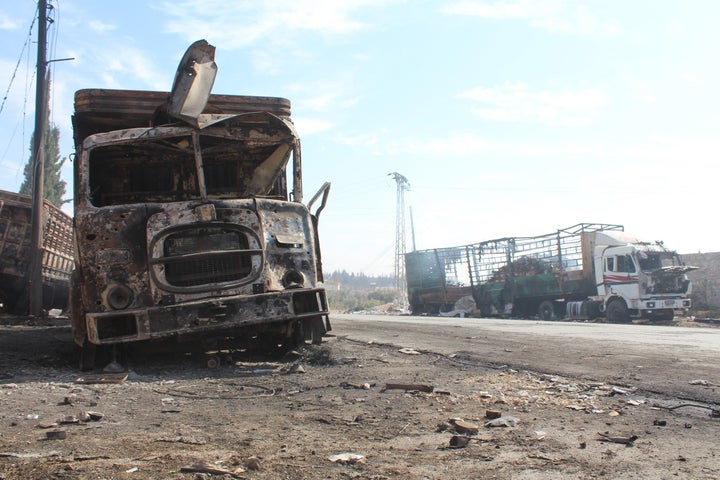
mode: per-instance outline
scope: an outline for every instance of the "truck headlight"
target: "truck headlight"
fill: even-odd
[[[113,284],[106,289],[105,294],[105,298],[108,305],[115,310],[121,310],[127,308],[133,302],[133,291],[128,287],[121,284]]]
[[[287,289],[298,288],[302,288],[305,280],[304,275],[300,272],[296,270],[288,270],[284,275],[282,279],[282,285]]]

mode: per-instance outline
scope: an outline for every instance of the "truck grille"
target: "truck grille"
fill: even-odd
[[[246,232],[230,227],[205,227],[201,228],[185,229],[169,235],[164,239],[163,257],[157,259],[157,263],[163,264],[165,281],[172,287],[194,287],[217,283],[240,282],[253,273],[253,256],[258,256],[263,253],[257,248],[251,250]]]

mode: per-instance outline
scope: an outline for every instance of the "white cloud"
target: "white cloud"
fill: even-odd
[[[376,0],[355,0],[339,2],[328,2],[320,0],[284,0],[269,2],[233,2],[229,4],[223,0],[186,0],[178,2],[167,2],[163,4],[163,13],[174,18],[165,25],[166,32],[184,34],[190,40],[201,36],[212,37],[214,42],[223,44],[226,49],[241,48],[264,42],[275,44],[289,43],[289,39],[296,33],[310,31],[325,35],[344,35],[368,28],[370,26],[354,17],[358,10],[365,7],[383,5],[388,1]]]
[[[657,95],[653,92],[655,88],[654,84],[646,82],[646,80],[635,77],[630,77],[624,81],[623,89],[628,92],[631,96],[645,104],[650,105],[657,103]]]
[[[538,90],[534,91],[523,84],[506,83],[500,86],[486,87],[480,86],[459,94],[458,98],[469,99],[478,102],[481,106],[472,108],[472,112],[482,118],[489,120],[507,122],[526,122],[569,126],[586,124],[590,122],[590,113],[608,103],[607,95],[597,90],[589,89],[575,91],[555,92]]]
[[[700,83],[700,79],[698,75],[694,72],[687,72],[682,75],[683,80],[684,80],[688,83],[692,84],[696,84]]]
[[[317,95],[303,98],[301,98],[295,102],[300,108],[323,112],[326,111],[333,111],[339,108],[349,108],[355,105],[359,102],[359,98],[355,97],[345,97],[344,88],[338,84],[332,85],[327,84],[317,89],[323,92]]]
[[[293,122],[297,131],[301,138],[306,135],[310,135],[329,130],[333,127],[332,123],[327,121],[304,117],[294,117]]]
[[[494,19],[524,19],[531,18],[538,15],[542,10],[540,2],[532,3],[524,1],[497,1],[495,2],[469,1],[455,3],[447,7],[443,10],[447,13],[466,16],[476,16]]]
[[[380,141],[380,135],[376,133],[366,133],[368,134],[346,135],[337,135],[332,140],[340,144],[354,147],[358,146],[369,147],[373,147],[378,145]]]
[[[103,33],[117,29],[115,25],[110,24],[97,20],[93,20],[88,23],[88,27],[93,31],[99,33]]]
[[[444,12],[453,15],[474,16],[496,20],[521,20],[526,21],[533,27],[560,33],[586,35],[597,33],[614,34],[618,32],[618,28],[616,24],[599,20],[584,6],[574,2],[563,0],[489,0],[485,1],[465,1],[457,2],[444,8]]]
[[[11,18],[4,12],[0,11],[0,30],[14,30],[20,27],[20,23],[15,19]]]
[[[168,72],[158,72],[155,64],[147,53],[133,47],[115,44],[110,46],[98,47],[89,46],[88,50],[78,53],[78,66],[86,67],[89,61],[103,66],[102,71],[98,71],[98,75],[102,78],[102,84],[97,87],[114,88],[144,88],[163,91],[169,90],[172,80]]]

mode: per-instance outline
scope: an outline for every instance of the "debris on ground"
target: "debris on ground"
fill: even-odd
[[[208,473],[214,475],[226,475],[236,479],[244,479],[247,478],[239,474],[244,472],[244,469],[239,469],[235,471],[231,471],[217,466],[212,465],[204,461],[200,461],[188,466],[181,467],[180,471],[187,473]]]
[[[519,419],[515,417],[511,416],[503,416],[498,418],[491,420],[485,423],[485,427],[515,427],[519,424]]]
[[[598,433],[599,437],[600,435],[599,441],[610,442],[615,443],[624,444],[631,447],[638,438],[636,435],[628,436],[613,436],[606,433]]]
[[[346,464],[365,463],[365,455],[348,452],[345,453],[343,453],[329,456],[328,458],[331,462],[336,463]]]
[[[415,391],[427,393],[432,393],[435,388],[431,385],[422,384],[398,383],[388,383],[384,386],[383,391],[388,390],[396,390]]]
[[[57,352],[57,330],[51,330],[46,340],[0,334],[0,372],[10,372],[15,387],[0,389],[3,408],[0,414],[0,478],[166,478],[194,480],[217,478],[272,480],[281,478],[326,479],[521,478],[699,478],[720,477],[720,458],[715,455],[717,418],[706,415],[716,404],[715,392],[707,388],[695,388],[705,399],[691,402],[634,388],[634,377],[578,378],[488,364],[464,352],[440,354],[423,350],[421,355],[405,355],[395,346],[334,337],[320,346],[302,347],[279,358],[239,354],[210,371],[198,357],[156,356],[130,362],[125,382],[73,383],[78,376],[71,350],[53,358],[39,360],[25,353],[27,344],[42,352]],[[646,442],[634,441],[635,448],[624,448],[633,435],[648,436]],[[65,431],[65,439],[48,439],[48,431]],[[304,366],[306,374],[288,375],[295,364]],[[501,428],[484,427],[486,423],[502,419]],[[79,421],[60,425],[57,420],[74,418]],[[710,374],[696,372],[695,377],[713,379]],[[613,386],[628,394],[613,393]]]

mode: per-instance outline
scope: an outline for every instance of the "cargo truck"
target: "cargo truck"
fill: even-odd
[[[97,348],[133,343],[172,344],[181,349],[214,349],[218,345],[243,347],[251,343],[270,349],[290,347],[308,339],[318,344],[330,327],[318,237],[318,217],[327,199],[330,183],[326,183],[306,206],[303,202],[300,142],[290,117],[290,101],[280,98],[209,94],[215,77],[214,48],[203,40],[194,43],[183,57],[171,92],[112,90],[83,90],[76,92],[73,121],[76,152],[74,175],[76,268],[71,287],[71,316],[75,341],[81,346],[81,368],[90,369],[94,365]],[[315,214],[309,210],[318,201]]]
[[[592,319],[603,316],[610,322],[628,322],[635,317],[670,321],[677,310],[691,309],[691,285],[685,273],[697,268],[684,265],[677,253],[668,249],[659,241],[645,242],[625,233],[622,225],[583,223],[548,234],[534,237],[509,237],[458,247],[417,251],[406,254],[406,269],[408,277],[408,291],[413,313],[432,313],[452,309],[452,302],[460,293],[469,293],[474,298],[478,314],[525,317],[538,317],[544,320],[559,319]]]
[[[0,301],[4,310],[14,314],[26,315],[29,310],[29,295],[28,272],[32,239],[32,198],[27,195],[6,191],[0,191]],[[72,218],[55,205],[45,200],[42,218],[43,237],[41,267],[43,309],[65,309],[67,305],[70,277],[73,269]]]

